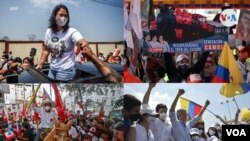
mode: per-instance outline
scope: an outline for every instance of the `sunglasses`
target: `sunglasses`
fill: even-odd
[[[204,130],[204,128],[203,128],[199,128],[197,129]]]

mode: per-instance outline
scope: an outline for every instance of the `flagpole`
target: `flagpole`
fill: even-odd
[[[206,109],[207,111],[215,116],[216,116],[216,114],[210,110],[208,109]]]
[[[234,96],[233,99],[236,105],[237,109],[239,109],[238,103],[237,102]]]

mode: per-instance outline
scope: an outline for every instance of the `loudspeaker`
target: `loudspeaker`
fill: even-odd
[[[30,55],[31,57],[36,55],[36,49],[35,48],[31,48]]]

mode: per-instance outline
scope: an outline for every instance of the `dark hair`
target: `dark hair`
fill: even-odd
[[[207,135],[210,139],[211,135],[209,133],[209,129],[211,128],[215,128],[215,134],[212,136],[216,136],[219,140],[219,135],[217,129],[214,127],[209,127],[208,132],[207,130]]]
[[[92,137],[88,134],[87,133],[82,136],[82,140],[85,139],[90,139],[88,140],[92,141]]]
[[[63,27],[63,31],[65,32],[69,27],[70,18],[68,9],[65,5],[61,4],[56,6],[55,6],[49,20],[49,28],[51,28],[52,32],[56,32],[57,30],[58,25],[56,23],[56,17],[57,13],[61,8],[66,10],[68,16],[68,20],[67,22]]]
[[[166,108],[167,110],[167,106],[164,104],[157,104],[156,109],[155,109],[158,114],[158,111],[162,108]]]
[[[166,72],[164,68],[160,66],[158,66],[155,71],[157,72],[160,78],[163,78],[164,77]]]
[[[141,101],[134,96],[129,94],[125,94],[127,95],[124,95],[124,110],[129,111],[134,107],[139,106],[141,106]]]
[[[30,129],[30,124],[26,122],[23,122],[22,125],[25,129]]]
[[[20,57],[16,57],[14,60],[14,62],[22,63],[22,59]]]
[[[30,58],[29,57],[25,57],[23,60],[23,64],[25,60],[28,60],[29,63],[32,64],[32,62]]]

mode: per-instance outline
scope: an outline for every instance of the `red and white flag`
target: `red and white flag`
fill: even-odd
[[[54,91],[56,104],[56,108],[58,116],[63,121],[65,121],[67,118],[66,114],[64,113],[65,107],[60,94],[57,86],[56,83],[51,83],[51,85]]]

